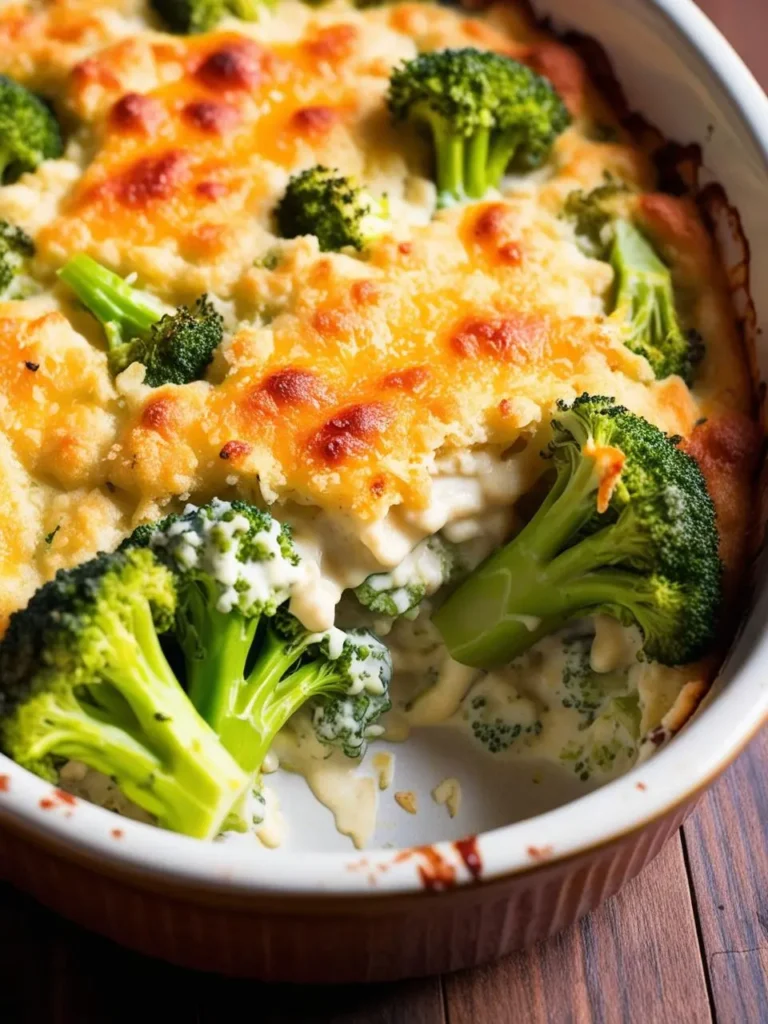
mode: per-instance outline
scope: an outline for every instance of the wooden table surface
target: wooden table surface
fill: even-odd
[[[755,1024],[768,1021],[768,734],[766,729],[707,795],[684,827],[643,874],[591,916],[546,944],[477,971],[393,985],[326,990],[271,987],[185,972],[132,954],[68,924],[8,887],[0,887],[0,1024],[140,1024],[157,1020],[203,1024],[238,1019],[268,1024],[569,1024],[632,1022],[639,1024]],[[764,86],[768,89],[768,0],[698,0],[746,59]]]

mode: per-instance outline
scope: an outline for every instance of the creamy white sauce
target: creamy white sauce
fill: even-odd
[[[317,740],[311,727],[303,716],[297,715],[289,728],[284,729],[277,738],[276,747],[283,767],[304,777],[314,796],[332,812],[338,832],[349,837],[357,848],[364,848],[373,834],[376,824],[379,784],[375,778],[358,773],[353,763],[339,750],[331,750]]]

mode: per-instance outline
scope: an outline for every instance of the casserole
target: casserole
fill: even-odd
[[[289,853],[267,865],[223,843],[204,848],[130,822],[120,823],[8,766],[3,807],[10,827],[4,836],[10,873],[58,907],[77,911],[78,918],[155,952],[198,965],[274,977],[297,977],[298,964],[307,979],[354,979],[400,975],[469,964],[549,933],[588,908],[641,866],[679,822],[693,793],[734,754],[765,714],[765,689],[755,677],[761,602],[759,596],[738,644],[724,668],[717,689],[692,724],[658,756],[597,793],[533,819],[469,839],[411,849],[350,855],[311,854],[311,876],[306,874],[307,856]],[[705,148],[705,163],[725,185],[730,199],[743,212],[747,234],[759,238],[751,222],[765,173],[758,134],[750,135],[765,102],[755,84],[708,25],[693,9],[679,19],[700,49],[686,48],[682,69],[674,45],[681,30],[661,6],[635,5],[607,16],[602,4],[586,5],[579,27],[590,33],[601,16],[601,35],[630,89],[655,116],[653,89],[620,41],[652,30],[658,46],[633,52],[654,53],[659,72],[674,78],[687,100],[679,110],[665,106],[657,121],[669,137],[705,137],[708,116],[716,126]],[[42,870],[37,852],[23,854],[17,830],[47,835],[80,866]],[[735,127],[731,122],[734,101],[705,63],[713,45],[731,83],[738,81],[743,111]],[[301,954],[312,947],[311,935],[329,925],[340,945],[322,958]],[[162,936],[149,924],[158,889],[165,894],[169,928]],[[693,87],[703,75],[714,89],[715,109]],[[224,937],[215,952],[203,938],[219,926]],[[119,901],[103,919],[96,904],[105,896]],[[55,884],[54,873],[65,869],[79,886]],[[760,281],[760,253],[752,262],[753,286]],[[86,872],[100,859],[98,888]],[[735,166],[727,157],[736,145],[745,156]],[[363,893],[369,898],[353,903],[343,897]],[[260,948],[258,960],[238,950]],[[121,890],[113,875],[131,878]],[[343,966],[337,961],[341,946],[348,948]],[[397,937],[407,926],[409,942]]]

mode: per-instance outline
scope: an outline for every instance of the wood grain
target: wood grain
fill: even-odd
[[[768,1019],[768,733],[764,732],[753,743],[748,753],[737,761],[684,827],[684,844],[691,877],[704,957],[717,1019],[726,1022],[759,1021]]]
[[[445,978],[448,1024],[475,1024],[479,1021],[491,1021],[495,1024],[547,1024],[551,1022],[574,1024],[620,1021],[630,1024],[703,1024],[711,1019],[707,989],[698,946],[696,927],[680,841],[677,836],[642,874],[596,912],[549,943],[527,953],[516,954],[488,968]]]

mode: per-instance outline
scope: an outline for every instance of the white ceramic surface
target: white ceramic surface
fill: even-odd
[[[768,641],[763,634],[768,615],[768,584],[762,571],[763,588],[706,708],[657,756],[619,780],[578,799],[559,784],[534,787],[523,776],[475,754],[439,730],[414,735],[405,746],[391,745],[397,756],[396,789],[417,789],[421,813],[412,818],[394,805],[391,790],[383,796],[373,850],[365,852],[366,870],[360,870],[361,855],[334,830],[330,813],[314,801],[299,777],[283,776],[277,784],[291,826],[286,843],[278,852],[263,850],[252,840],[202,843],[117,817],[81,801],[74,807],[52,797],[51,787],[0,755],[0,779],[7,781],[0,795],[0,822],[11,815],[58,844],[143,873],[166,875],[203,888],[294,894],[314,892],[348,894],[420,891],[416,860],[397,857],[397,847],[440,840],[438,850],[456,869],[459,884],[471,878],[450,840],[477,831],[484,880],[522,870],[537,864],[536,850],[547,848],[551,859],[562,858],[627,832],[677,804],[727,764],[768,712]],[[537,5],[539,13],[551,15],[557,28],[575,28],[598,39],[608,52],[633,108],[641,111],[671,139],[702,143],[705,177],[721,182],[740,213],[752,248],[752,290],[765,325],[768,320],[768,100],[734,52],[690,0],[545,0]],[[453,822],[429,798],[429,790],[447,775],[460,775],[464,790],[463,811]],[[768,332],[761,355],[761,376],[768,377]],[[515,824],[504,824],[524,815],[535,815]]]

